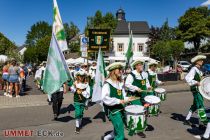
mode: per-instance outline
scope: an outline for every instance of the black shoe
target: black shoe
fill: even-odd
[[[80,133],[80,128],[78,127],[75,128],[75,133],[78,134]]]
[[[189,120],[185,120],[183,124],[186,125],[192,126],[192,124]]]
[[[140,132],[136,134],[142,138],[146,138],[146,136],[143,132]]]
[[[202,131],[206,130],[206,126],[204,125],[199,125],[199,130],[204,130]]]
[[[49,100],[48,105],[52,105],[52,102],[50,101]]]
[[[56,114],[54,114],[54,120],[57,121],[58,119],[58,115]]]
[[[202,135],[201,140],[209,140],[209,138],[204,138]]]

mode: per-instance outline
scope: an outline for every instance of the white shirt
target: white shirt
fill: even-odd
[[[104,103],[105,104],[109,106],[113,106],[119,104],[120,104],[120,99],[114,97],[110,97],[110,85],[108,84],[110,84],[115,88],[119,90],[122,90],[122,95],[123,93],[124,100],[128,100],[129,97],[126,97],[126,94],[123,86],[123,82],[119,83],[121,82],[114,82],[110,79],[108,79],[105,81],[109,83],[106,83],[105,83],[102,88],[102,100]]]
[[[156,72],[155,72],[150,69],[148,69],[149,75],[156,75],[156,82],[155,80],[156,84],[161,84],[162,82],[163,81],[159,81],[158,77]]]
[[[138,90],[139,88],[139,87],[132,85],[132,84],[134,80],[132,75],[130,74],[129,74],[126,79],[125,83],[125,87],[128,88],[129,91],[134,92]],[[135,75],[136,79],[141,80],[146,79],[146,87],[149,88],[151,87],[149,83],[148,76],[148,74],[147,73],[143,71],[141,74],[139,73],[135,70],[134,70],[131,72]]]
[[[196,66],[195,66],[191,68],[190,72],[186,75],[185,79],[189,86],[192,86],[197,84],[199,82],[194,80],[193,80],[195,76],[196,72],[201,76],[203,76],[203,72],[199,70]]]
[[[81,89],[85,89],[86,87],[86,90],[82,92],[82,94],[85,98],[89,98],[90,96],[90,88],[88,84],[87,82],[87,84],[83,83],[77,83],[77,81],[75,85],[77,86],[75,88],[74,84],[71,88],[71,92],[75,93],[77,88]]]
[[[91,66],[89,72],[91,76],[91,79],[94,79],[95,78],[96,70],[96,65],[95,67]]]

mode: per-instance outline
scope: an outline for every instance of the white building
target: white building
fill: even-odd
[[[125,56],[126,53],[128,48],[129,40],[129,23],[130,25],[130,30],[132,30],[133,34],[133,50],[134,54],[133,58],[134,60],[138,58],[145,57],[147,57],[147,46],[146,42],[148,41],[148,36],[150,31],[149,28],[148,23],[145,21],[126,21],[125,16],[125,12],[121,9],[119,9],[116,14],[116,15],[118,22],[117,26],[112,36],[113,40],[112,42],[113,46],[112,45],[113,49],[111,55],[109,58],[110,61],[123,61],[126,59]]]

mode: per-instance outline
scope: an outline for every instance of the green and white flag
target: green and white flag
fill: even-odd
[[[54,10],[53,8],[54,13],[53,28],[53,32],[56,36],[56,38],[60,48],[61,48],[62,51],[68,50],[68,48],[66,38],[65,32],[62,21],[59,10],[57,3],[57,1],[55,0],[53,0],[54,4]]]
[[[107,75],[106,71],[105,70],[105,65],[103,55],[101,51],[101,48],[99,48],[99,51],[97,61],[97,65],[95,79],[95,84],[93,90],[92,101],[95,102],[100,102],[102,99],[102,87],[104,83],[105,79]]]
[[[65,59],[61,50],[59,46],[55,36],[53,32],[52,36],[50,46],[49,48],[47,62],[45,72],[43,79],[43,88],[44,92],[45,92],[50,95],[59,90],[63,84],[67,81],[69,77],[68,76],[68,72],[65,67]]]
[[[133,46],[133,40],[132,29],[129,36],[129,43],[128,48],[126,54],[126,68],[130,67],[130,65],[133,60],[133,48],[132,50]]]

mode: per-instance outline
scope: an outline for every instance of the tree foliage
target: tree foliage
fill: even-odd
[[[51,36],[45,36],[45,37],[39,40],[38,41],[35,47],[36,47],[37,56],[38,60],[38,64],[39,63],[43,61],[46,61],[47,59],[48,52],[50,44],[51,38]]]
[[[66,36],[68,47],[69,48],[71,52],[79,52],[80,46],[79,42],[79,38],[78,36],[80,31],[78,27],[72,22],[69,23],[71,24],[65,23],[64,26],[66,34]],[[76,39],[73,39],[74,38]]]
[[[16,49],[16,45],[12,42],[0,32],[0,54],[8,55],[12,50]]]
[[[28,46],[35,46],[38,41],[43,38],[47,36],[50,36],[52,32],[52,28],[48,23],[44,21],[39,21],[41,22],[38,22],[31,26],[31,27],[26,36],[26,39],[25,44]]]
[[[87,20],[87,25],[85,29],[86,36],[88,32],[87,32],[89,28],[98,28],[107,29],[105,28],[111,29],[111,32],[112,34],[117,25],[117,20],[113,14],[109,12],[104,15],[102,13],[99,9],[98,11],[96,11],[95,15],[87,18],[88,22]]]
[[[210,9],[209,11],[208,7],[199,7],[197,8],[191,8],[185,12],[185,14],[179,18],[179,24],[178,28],[179,30],[177,32],[180,37],[185,41],[188,41],[194,44],[194,47],[198,52],[200,47],[201,41],[202,39],[206,39],[205,38],[210,36]]]
[[[153,46],[152,53],[158,58],[162,61],[162,65],[164,65],[164,62],[167,60],[171,60],[171,57],[173,57],[176,62],[182,52],[184,51],[184,43],[180,40],[170,40],[168,41],[159,41],[154,45]]]
[[[36,47],[27,47],[27,49],[24,53],[24,62],[38,63],[36,62],[38,62],[38,58],[37,49]]]
[[[176,37],[176,33],[174,28],[170,27],[169,28],[168,21],[169,20],[166,20],[160,29],[160,40],[166,41],[175,39]]]
[[[149,36],[149,40],[145,43],[147,44],[149,53],[151,54],[152,48],[154,44],[156,44],[157,41],[160,40],[160,28],[158,27],[151,26]]]

